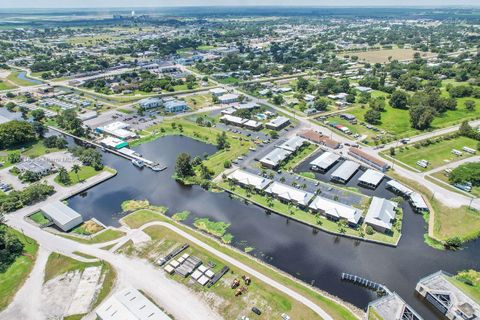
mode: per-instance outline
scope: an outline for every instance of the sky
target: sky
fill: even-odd
[[[436,7],[445,6],[480,6],[480,0],[404,0],[400,1],[394,0],[338,0],[334,1],[330,0],[178,0],[174,1],[158,0],[55,0],[0,0],[0,8],[88,8],[111,7],[147,7],[178,6],[199,6],[203,5],[236,6],[280,5],[291,6],[378,6],[432,6]]]

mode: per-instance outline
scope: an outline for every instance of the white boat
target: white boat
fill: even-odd
[[[131,161],[133,165],[138,167],[140,168],[142,168],[146,165],[145,164],[143,161],[135,159],[131,159],[133,160]]]

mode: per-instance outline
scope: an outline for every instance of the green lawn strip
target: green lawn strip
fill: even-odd
[[[480,272],[475,270],[468,270],[460,272],[456,275],[452,277],[448,277],[448,279],[452,284],[456,286],[467,295],[476,302],[480,304]]]
[[[75,185],[80,182],[84,181],[102,172],[107,171],[105,166],[102,170],[96,171],[93,167],[89,166],[82,166],[78,172],[78,173],[73,172],[75,171],[70,171],[68,172],[71,182],[67,185],[70,186]],[[59,181],[59,176],[57,175],[54,180],[57,183],[63,186],[67,186],[65,184]]]
[[[480,212],[467,206],[462,206],[458,208],[449,207],[444,205],[439,201],[433,197],[431,192],[426,187],[415,181],[403,177],[391,171],[388,175],[423,194],[425,199],[428,200],[433,210],[434,217],[433,236],[439,240],[443,241],[450,238],[457,236],[464,242],[476,239],[476,238],[480,237]]]
[[[32,82],[31,82],[27,80],[23,80],[17,77],[20,73],[20,71],[12,71],[7,77],[8,80],[15,84],[19,86],[32,86],[36,84]]]
[[[32,239],[27,237],[14,229],[8,228],[8,231],[18,237],[24,246],[24,251],[23,255],[17,258],[14,262],[4,273],[0,273],[0,311],[5,309],[12,300],[17,292],[22,286],[33,268],[36,259],[38,248],[37,242]]]
[[[162,215],[156,215],[157,220],[169,223],[188,233],[214,248],[230,256],[264,274],[268,274],[269,277],[287,286],[291,289],[311,299],[321,307],[335,319],[344,319],[349,320],[358,319],[347,308],[324,296],[307,285],[287,275],[271,266],[262,263],[249,256],[220,243],[212,238],[203,235],[188,227],[178,223],[174,223],[170,218]],[[146,231],[152,227],[146,229]],[[128,247],[126,244],[124,247]]]
[[[226,319],[235,319],[240,315],[247,313],[247,316],[253,316],[249,312],[251,301],[255,301],[255,305],[262,310],[262,316],[269,319],[273,319],[280,318],[281,313],[287,313],[294,319],[319,319],[319,316],[307,307],[302,304],[297,302],[275,289],[251,276],[252,282],[248,287],[248,300],[240,297],[234,297],[235,290],[230,288],[230,283],[236,278],[241,280],[241,276],[246,274],[244,271],[231,265],[197,245],[187,240],[173,231],[163,226],[153,226],[144,230],[155,242],[168,243],[168,248],[162,248],[163,253],[181,243],[188,243],[190,246],[185,252],[201,259],[204,263],[208,261],[216,264],[212,271],[217,272],[225,265],[230,266],[230,271],[217,284],[210,288],[193,284],[189,284],[190,279],[175,275],[169,276],[173,279],[189,287],[190,289],[202,294],[218,296],[224,302],[216,307],[220,315]],[[155,250],[156,255],[159,252]]]
[[[8,82],[1,80],[0,81],[0,90],[7,90],[14,89],[17,87],[15,86],[9,82]]]
[[[350,236],[360,239],[363,231],[365,241],[366,240],[376,241],[387,244],[396,245],[401,234],[396,228],[392,228],[392,234],[386,234],[378,232],[374,232],[371,236],[364,232],[364,225],[354,228],[349,227],[341,228],[337,222],[330,220],[319,214],[313,214],[300,209],[295,206],[286,204],[276,199],[270,201],[264,196],[254,193],[248,194],[248,191],[238,186],[232,188],[228,183],[220,182],[219,186],[234,193],[235,195],[275,212],[288,218],[293,219],[318,229],[326,231],[334,234]],[[398,222],[402,220],[402,214],[398,214],[397,218]]]
[[[369,307],[368,310],[368,320],[384,320],[384,318],[379,315],[372,307]]]
[[[462,147],[464,146],[475,149],[479,143],[475,140],[467,137],[459,136],[451,139],[445,139],[441,141],[433,143],[427,146],[417,148],[413,146],[408,146],[400,147],[395,149],[395,159],[396,159],[404,163],[421,171],[430,170],[448,163],[471,157],[472,154],[462,151]],[[427,168],[422,168],[415,163],[423,158],[431,163]],[[453,148],[462,152],[462,156],[458,156],[451,153]],[[383,152],[391,156],[388,150]]]
[[[88,259],[98,259],[95,257],[78,251],[74,251],[73,253],[78,256]]]
[[[29,216],[29,219],[42,226],[46,225],[51,222],[50,221],[49,219],[45,217],[41,211],[39,211]]]
[[[295,153],[295,155],[289,159],[286,163],[282,164],[281,167],[284,170],[292,170],[302,161],[311,154],[318,148],[317,145],[313,144],[310,143],[299,151]]]
[[[166,208],[162,208],[161,210],[143,209],[134,212],[122,218],[122,222],[131,228],[138,228],[143,225],[149,222],[162,220],[163,215],[166,211]]]
[[[92,244],[108,242],[122,237],[126,234],[125,233],[119,230],[112,229],[108,229],[90,238],[83,238],[66,234],[58,234],[61,236],[68,239],[76,241],[80,243],[88,244]]]

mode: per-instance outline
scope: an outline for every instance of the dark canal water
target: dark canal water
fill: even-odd
[[[181,152],[187,152],[193,156],[216,152],[214,147],[183,137],[166,137],[136,148],[144,157],[169,165],[168,169],[157,174],[148,169],[139,170],[129,162],[111,154],[104,154],[104,162],[119,171],[117,176],[69,200],[69,205],[82,214],[85,218],[94,217],[108,225],[118,225],[120,206],[125,199],[147,199],[154,204],[168,206],[170,214],[183,210],[191,211],[192,215],[185,223],[192,224],[194,217],[209,217],[216,220],[231,223],[229,231],[235,237],[232,244],[241,249],[248,246],[256,249],[250,253],[261,259],[309,283],[313,283],[320,288],[363,308],[377,296],[373,293],[340,280],[340,273],[345,272],[356,274],[386,285],[391,290],[397,292],[426,319],[436,319],[435,315],[413,294],[417,279],[441,269],[452,273],[469,268],[480,268],[480,241],[470,243],[466,249],[457,252],[441,251],[433,249],[424,244],[423,237],[426,225],[421,216],[412,213],[408,205],[404,204],[403,236],[397,248],[355,241],[345,238],[332,236],[323,232],[314,233],[312,228],[286,219],[278,215],[267,215],[264,210],[231,198],[225,193],[210,193],[198,187],[184,187],[171,179],[177,154]],[[388,191],[382,191],[383,196],[393,197]]]

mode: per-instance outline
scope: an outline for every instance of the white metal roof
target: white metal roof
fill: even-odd
[[[359,221],[362,215],[360,210],[351,206],[332,200],[323,197],[317,196],[312,202],[309,206],[311,209],[324,212],[331,216],[339,218],[347,219],[350,223],[357,224]]]
[[[257,189],[262,190],[268,186],[272,181],[272,180],[248,172],[243,170],[237,170],[233,172],[227,177],[230,179],[235,180],[242,184],[252,186]]]
[[[381,182],[385,175],[382,173],[378,171],[372,169],[368,169],[359,179],[360,182],[371,185],[376,186]]]
[[[127,288],[115,294],[104,302],[96,311],[98,317],[103,320],[172,320],[164,312],[137,290],[133,288]]]
[[[395,180],[391,180],[387,182],[387,185],[391,187],[396,190],[405,195],[410,195],[414,191],[407,187]]]
[[[298,136],[294,136],[279,146],[279,148],[294,152],[295,151],[301,147],[307,140]]]
[[[311,162],[310,161],[310,165],[318,167],[322,169],[326,169],[327,168],[334,164],[339,158],[340,160],[340,156],[334,153],[328,151],[321,154],[321,155]]]
[[[392,229],[392,221],[395,217],[395,209],[398,205],[396,203],[386,199],[377,197],[373,197],[365,218],[365,223],[367,223],[382,227],[388,229]]]
[[[349,180],[355,173],[359,168],[361,166],[358,163],[350,160],[346,160],[333,172],[331,176],[338,179],[345,181]]]
[[[247,122],[248,120],[249,119],[244,119],[240,117],[229,115],[227,114],[223,116],[222,115],[221,120],[225,120],[229,122],[239,124],[243,124]]]
[[[47,204],[41,209],[44,213],[46,215],[57,223],[61,224],[62,226],[66,225],[75,220],[82,219],[82,216],[77,212],[63,203],[64,202],[57,201],[51,202]]]
[[[291,152],[280,148],[276,148],[262,158],[260,160],[261,163],[268,164],[273,166],[277,166],[279,164],[288,157],[291,153]]]
[[[288,185],[277,182],[273,182],[265,191],[268,193],[276,195],[278,197],[288,201],[293,201],[299,204],[303,205],[307,205],[314,196],[314,194],[298,189]]]
[[[416,192],[412,192],[410,195],[410,200],[413,206],[418,209],[422,209],[427,210],[429,209],[426,203],[423,198],[420,194]]]
[[[271,120],[271,121],[267,123],[267,125],[275,127],[278,127],[284,124],[285,123],[291,121],[287,118],[282,116],[276,118]]]

